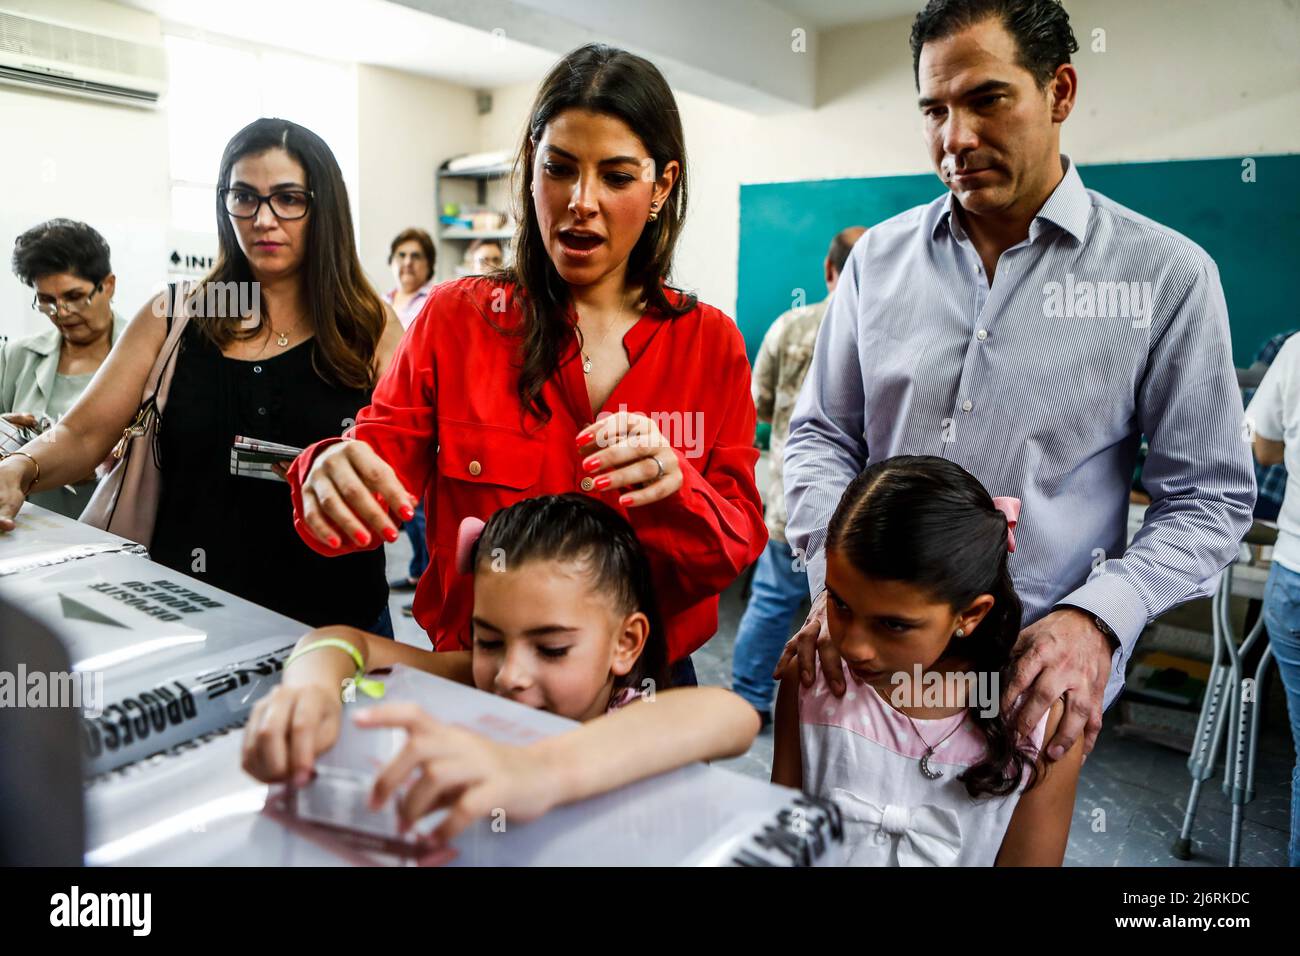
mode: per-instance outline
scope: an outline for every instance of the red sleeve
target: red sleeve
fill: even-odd
[[[627,509],[627,517],[647,551],[655,556],[662,599],[667,604],[688,604],[720,594],[766,547],[768,535],[754,473],[759,451],[754,447],[755,411],[750,389],[750,372],[740,333],[725,315],[728,335],[712,353],[724,355],[720,377],[714,369],[707,372],[709,382],[719,381],[718,400],[706,414],[721,416],[713,444],[700,458],[689,458],[681,449],[673,448],[683,475],[683,485],[677,493],[653,504]],[[663,587],[673,587],[675,596],[663,591]]]
[[[376,535],[366,549],[345,538],[336,550],[318,541],[302,520],[301,487],[316,457],[327,448],[349,438],[366,442],[393,468],[406,490],[421,498],[434,465],[436,441],[436,411],[433,403],[436,390],[434,343],[437,328],[446,312],[461,309],[464,298],[453,288],[435,288],[420,313],[405,333],[389,366],[373,391],[371,403],[359,411],[355,424],[338,437],[331,437],[310,445],[294,461],[287,476],[291,491],[296,531],[313,550],[330,557],[378,547],[383,541]]]

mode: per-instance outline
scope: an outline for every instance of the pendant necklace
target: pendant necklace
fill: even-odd
[[[928,744],[910,715],[904,714],[911,724],[917,736],[926,747],[924,754],[920,757],[919,764],[920,771],[927,779],[935,780],[944,776],[943,771],[932,769],[929,764],[929,759],[934,753],[936,749],[940,746],[959,729],[964,725],[964,719],[958,722],[942,739],[932,746]]]
[[[625,310],[620,310],[619,319],[612,323],[607,327],[603,336],[592,351],[598,350],[608,338],[614,327],[617,323],[625,315]],[[581,352],[583,359],[582,367],[584,374],[590,374],[593,367],[591,353],[583,349]],[[581,334],[581,327],[577,326],[580,336]]]
[[[584,374],[590,374],[593,366],[592,360],[589,352],[583,350],[583,362],[582,366]],[[612,330],[614,322],[606,330],[600,341],[597,344],[596,349],[599,349],[604,343]]]

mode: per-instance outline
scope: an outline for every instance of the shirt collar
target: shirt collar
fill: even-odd
[[[436,279],[432,278],[417,289],[413,295],[411,301],[427,296],[436,283]],[[389,290],[383,297],[390,305],[394,302],[396,294],[400,291],[400,286]]]
[[[628,353],[629,364],[635,363],[644,352],[657,333],[668,320],[675,318],[674,314],[652,304],[648,304],[642,316],[624,335],[623,343]],[[663,288],[666,300],[675,308],[681,308],[687,298],[687,294],[664,283]],[[566,351],[566,358],[575,356],[580,352],[576,337],[570,340],[570,344]],[[578,315],[571,302],[566,313],[570,322],[576,325]]]
[[[1030,225],[1030,241],[1036,241],[1048,224],[1054,225],[1075,237],[1081,243],[1086,240],[1088,222],[1091,209],[1091,200],[1081,180],[1076,167],[1067,155],[1061,154],[1063,177],[1036,215]],[[966,237],[958,218],[954,215],[956,204],[955,195],[950,191],[936,205],[937,215],[931,231],[932,238],[937,239],[944,225],[958,240]]]
[[[1091,207],[1091,200],[1082,182],[1076,167],[1067,155],[1061,155],[1063,178],[1046,201],[1031,224],[1031,240],[1036,239],[1043,229],[1042,222],[1051,223],[1074,236],[1080,243],[1085,242]]]
[[[31,337],[23,342],[23,347],[36,354],[47,357],[60,351],[62,344],[62,334],[57,327]],[[112,318],[112,324],[110,330],[110,349],[125,329],[127,323],[116,310],[111,310]]]

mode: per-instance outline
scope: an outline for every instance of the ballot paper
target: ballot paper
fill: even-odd
[[[0,579],[0,593],[50,625],[65,643],[75,671],[103,677],[101,699],[83,705],[82,741],[88,772],[96,774],[150,755],[246,716],[254,702],[279,681],[284,660],[309,627],[135,554],[108,553],[34,569]]]
[[[48,418],[43,418],[36,428],[20,426],[0,417],[0,455],[7,455],[19,450],[49,427],[51,423]]]
[[[15,518],[16,528],[11,532],[0,534],[0,578],[35,568],[51,566],[99,554],[120,552],[144,555],[147,549],[137,543],[27,502],[23,504]]]
[[[369,795],[378,773],[402,751],[406,737],[405,732],[394,728],[360,729],[352,719],[361,706],[347,706],[338,739],[333,747],[317,761],[315,778],[304,788],[286,791],[277,806],[290,816],[336,829],[344,834],[366,834],[402,844],[409,843],[415,838],[399,832],[395,801],[391,801],[377,812],[368,808]],[[412,695],[399,691],[388,700],[410,699]],[[400,686],[405,680],[404,675],[395,679]]]
[[[230,455],[230,474],[279,481],[285,480],[274,468],[275,464],[288,465],[304,450],[296,447],[237,435],[232,444]]]
[[[396,745],[390,731],[352,729],[357,736],[318,760],[316,782],[301,791],[259,784],[239,769],[242,728],[234,724],[144,761],[93,778],[87,788],[89,865],[412,865],[432,862],[388,830],[391,808],[370,817],[356,801]],[[597,865],[824,865],[841,861],[844,827],[837,807],[794,791],[703,764],[693,764],[548,813],[527,824],[496,814],[469,827],[438,862],[448,865]],[[496,740],[520,744],[573,729],[575,722],[400,666],[386,680],[385,701],[415,700],[437,720],[466,726]],[[308,820],[300,813],[305,800],[330,823]],[[438,814],[423,820],[424,831],[437,824]],[[346,706],[345,717],[363,705]]]

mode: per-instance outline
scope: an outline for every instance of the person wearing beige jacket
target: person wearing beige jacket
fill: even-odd
[[[27,230],[16,240],[12,262],[14,274],[36,292],[31,307],[49,319],[54,328],[6,343],[0,350],[0,415],[10,426],[42,431],[69,411],[95,374],[128,323],[110,307],[115,287],[115,275],[111,271],[109,246],[96,230],[86,224],[66,219],[52,219]],[[82,482],[33,494],[31,502],[77,519],[89,500],[95,484],[94,475],[87,475]]]

